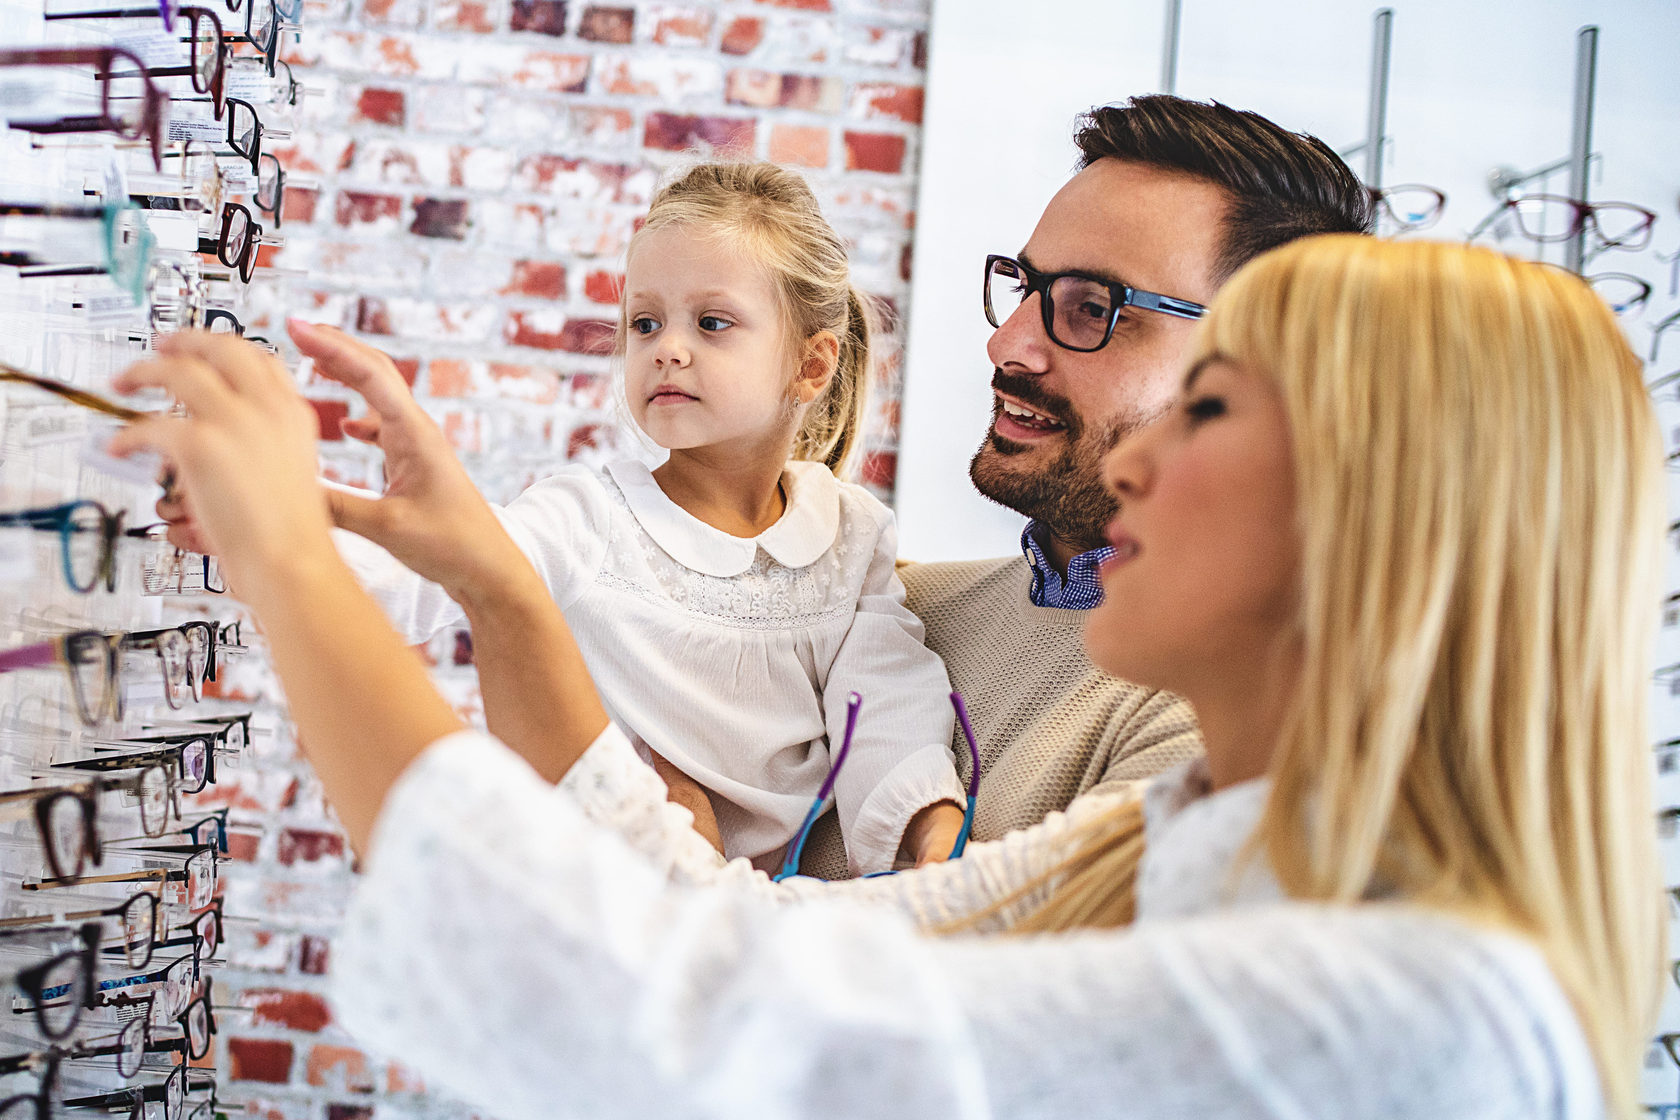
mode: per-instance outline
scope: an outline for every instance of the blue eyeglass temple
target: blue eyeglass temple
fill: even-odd
[[[858,692],[853,691],[848,696],[846,725],[841,746],[827,775],[803,821],[789,845],[783,865],[772,881],[779,882],[797,875],[804,848],[810,831],[826,806],[836,778],[848,755],[852,744],[862,698]],[[950,699],[971,755],[971,768],[966,791],[966,805],[962,824],[949,858],[959,858],[964,852],[970,835],[975,814],[980,772],[980,761],[977,743],[961,694],[952,690]],[[867,878],[893,874],[891,870],[863,876]]]

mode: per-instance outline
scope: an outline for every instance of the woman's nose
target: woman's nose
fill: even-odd
[[[1108,453],[1104,460],[1103,471],[1104,480],[1109,490],[1121,501],[1136,500],[1147,494],[1152,484],[1155,467],[1152,432],[1159,424],[1150,424],[1128,435]]]

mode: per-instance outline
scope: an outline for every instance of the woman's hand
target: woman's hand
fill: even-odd
[[[387,483],[384,496],[374,500],[329,489],[326,498],[334,523],[383,547],[410,569],[441,586],[461,603],[531,575],[530,566],[463,469],[442,431],[418,404],[389,356],[328,326],[292,320],[286,326],[299,351],[314,360],[316,372],[361,394],[371,410],[366,416],[344,422],[345,433],[384,451]]]
[[[316,477],[317,420],[282,364],[256,347],[231,337],[188,331],[159,341],[156,357],[128,368],[113,383],[119,393],[161,387],[187,408],[189,417],[160,415],[131,424],[114,438],[111,450],[120,456],[145,449],[159,452],[171,465],[183,492],[192,494],[192,543],[219,556],[229,578],[245,591],[276,568],[331,551],[329,510]]]

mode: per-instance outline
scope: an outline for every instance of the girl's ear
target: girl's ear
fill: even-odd
[[[835,374],[838,362],[839,340],[835,332],[823,330],[811,336],[806,342],[794,386],[796,403],[802,405],[811,403],[823,394]]]

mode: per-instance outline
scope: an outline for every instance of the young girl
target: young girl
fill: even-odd
[[[926,649],[895,572],[896,534],[891,512],[859,486],[836,481],[860,440],[869,370],[869,328],[861,299],[849,282],[845,249],[801,178],[772,164],[699,165],[660,191],[630,246],[618,333],[629,412],[640,429],[671,454],[652,472],[636,461],[612,462],[602,474],[574,466],[536,484],[500,513],[561,606],[611,714],[650,763],[662,758],[710,793],[724,854],[773,868],[816,795],[841,740],[849,691],[865,697],[851,752],[833,790],[853,873],[889,870],[900,855],[922,862],[946,857],[960,822],[962,793],[948,747],[952,730],[948,680],[939,658]],[[339,534],[351,566],[411,641],[423,641],[463,616],[448,596],[360,538]]]

